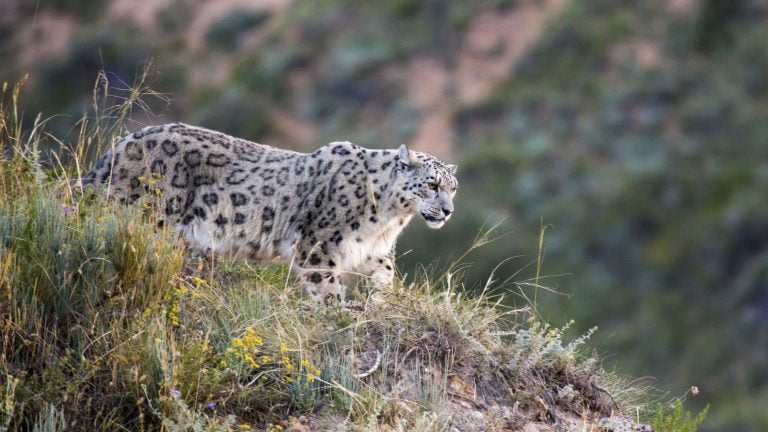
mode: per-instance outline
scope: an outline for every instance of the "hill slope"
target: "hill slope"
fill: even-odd
[[[651,430],[635,422],[638,415],[653,416],[637,397],[643,395],[603,368],[585,346],[590,334],[572,338],[539,320],[529,309],[510,310],[484,293],[466,295],[451,271],[433,280],[421,278],[405,287],[400,281],[367,297],[363,291],[351,304],[326,306],[303,301],[285,268],[197,257],[173,239],[172,227],[158,228],[151,204],[156,195],[148,194],[138,205],[123,207],[71,189],[67,170],[43,171],[38,161],[41,129],[24,130],[13,115],[19,87],[15,88],[8,111],[2,107],[0,191],[0,379],[0,430],[241,430],[450,430],[473,431],[506,430]],[[123,129],[105,119],[85,123],[79,148],[111,141]]]

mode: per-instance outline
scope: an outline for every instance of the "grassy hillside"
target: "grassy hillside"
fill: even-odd
[[[511,309],[485,292],[468,295],[453,273],[417,278],[406,286],[399,281],[370,298],[361,293],[347,307],[318,305],[302,299],[285,266],[267,266],[197,256],[173,238],[172,228],[157,228],[149,194],[140,204],[125,208],[71,188],[80,164],[42,168],[38,150],[47,136],[41,123],[25,126],[18,122],[19,85],[0,97],[0,326],[0,430],[68,431],[72,430],[263,431],[352,430],[379,431],[507,430],[533,426],[550,431],[558,424],[585,431],[628,431],[641,421],[651,422],[658,431],[694,431],[703,417],[687,421],[679,409],[652,406],[650,392],[606,370],[587,344],[591,333],[571,336],[568,327],[553,327],[540,320],[529,308]],[[98,118],[83,118],[77,150],[102,147],[124,132],[121,122],[142,93],[136,89],[122,105],[107,107]]]

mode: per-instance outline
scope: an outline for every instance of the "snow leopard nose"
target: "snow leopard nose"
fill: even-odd
[[[452,210],[447,208],[443,208],[442,211],[446,218],[452,214]]]

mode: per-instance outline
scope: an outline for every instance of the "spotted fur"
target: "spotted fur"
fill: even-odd
[[[210,130],[177,123],[144,128],[122,139],[104,155],[83,179],[84,184],[105,184],[113,197],[124,203],[132,203],[147,193],[157,192],[161,210],[167,218],[178,223],[178,230],[194,247],[219,254],[291,263],[304,282],[306,293],[316,299],[343,298],[345,273],[365,274],[379,284],[391,283],[394,273],[392,260],[396,238],[414,216],[421,216],[431,228],[439,228],[451,217],[456,189],[455,166],[445,164],[429,154],[410,151],[403,145],[397,150],[371,150],[346,142],[332,142],[309,154],[288,151],[235,138]]]

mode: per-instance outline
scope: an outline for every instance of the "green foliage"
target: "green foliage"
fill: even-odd
[[[202,126],[218,130],[223,130],[238,136],[255,139],[268,134],[273,130],[273,126],[264,103],[257,98],[249,98],[241,91],[234,89],[218,95],[207,103],[205,108],[200,110],[193,118],[193,122]]]
[[[63,1],[47,2],[35,5],[35,8],[39,8],[41,10],[51,10],[61,14],[69,15],[73,15],[84,20],[90,21],[98,18],[104,9],[105,1],[103,0],[61,0]]]
[[[0,254],[4,261],[0,282],[3,292],[0,335],[4,341],[2,349],[3,372],[11,380],[18,380],[12,428],[30,427],[36,412],[46,409],[45,400],[59,408],[55,418],[90,419],[98,423],[126,422],[135,415],[136,405],[145,396],[135,390],[135,377],[152,377],[145,392],[156,393],[164,380],[157,373],[157,359],[152,351],[140,356],[137,344],[146,343],[143,336],[154,331],[142,328],[149,323],[144,317],[147,311],[156,311],[152,316],[163,321],[172,309],[171,294],[181,266],[181,249],[174,247],[170,231],[157,231],[150,221],[144,222],[136,209],[117,210],[112,206],[97,207],[81,202],[76,206],[54,196],[56,188],[41,184],[29,198],[22,196],[3,202],[0,211]],[[123,402],[113,405],[108,401],[117,397]],[[41,392],[49,396],[42,400],[35,396]],[[76,404],[63,404],[70,399]]]
[[[656,415],[650,424],[656,432],[696,432],[707,416],[709,408],[708,406],[694,417],[691,412],[683,411],[683,402],[678,400],[674,405],[671,412],[665,412],[663,405],[660,402],[657,406]]]
[[[16,387],[18,384],[18,379],[10,375],[3,376],[4,387],[0,396],[0,431],[7,432],[9,428],[15,408],[15,399]]]
[[[233,73],[233,79],[240,83],[249,93],[271,101],[275,103],[285,103],[289,100],[288,86],[284,79],[285,74],[290,71],[294,64],[301,61],[302,54],[298,51],[278,45],[267,47],[265,51],[254,58],[247,58],[237,63]]]
[[[223,50],[229,50],[237,48],[241,35],[246,32],[257,28],[267,20],[269,16],[267,12],[250,10],[234,10],[234,11],[212,23],[204,37],[210,46]]]
[[[717,47],[722,47],[726,46],[733,41],[734,34],[739,18],[743,18],[749,13],[748,8],[748,2],[743,0],[734,0],[726,2],[722,2],[715,0],[705,0],[702,5],[695,35],[695,41],[697,48],[703,51],[707,51]]]

